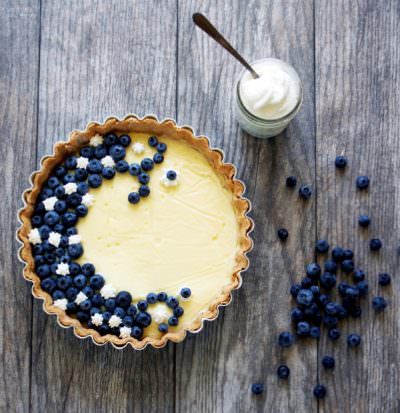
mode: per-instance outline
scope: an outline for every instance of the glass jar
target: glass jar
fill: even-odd
[[[274,119],[268,119],[262,118],[252,113],[247,109],[242,100],[240,94],[240,84],[247,70],[243,70],[236,81],[234,89],[234,108],[236,118],[241,128],[252,136],[260,138],[266,138],[273,137],[281,133],[288,125],[298,112],[301,106],[303,98],[303,89],[301,81],[297,73],[294,68],[285,62],[278,59],[268,58],[270,59],[262,59],[251,63],[251,66],[256,68],[261,63],[272,60],[280,62],[284,64],[292,77],[298,81],[299,91],[298,99],[293,109],[287,115]]]

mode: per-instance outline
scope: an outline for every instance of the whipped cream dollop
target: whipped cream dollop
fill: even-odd
[[[246,71],[241,79],[239,89],[240,96],[243,103],[247,110],[257,117],[268,120],[278,119],[287,115],[296,107],[301,98],[301,82],[295,70],[288,64],[278,59],[269,58],[257,62],[253,64],[254,69],[261,77],[254,79],[250,73]]]

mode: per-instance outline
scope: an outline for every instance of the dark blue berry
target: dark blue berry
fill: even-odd
[[[301,285],[302,289],[310,289],[310,288],[313,284],[313,280],[309,277],[304,277],[301,282]]]
[[[145,197],[149,196],[150,192],[150,188],[146,185],[141,185],[139,189],[139,194],[141,197]]]
[[[176,171],[172,170],[168,170],[166,174],[167,179],[172,181],[177,179],[177,175]]]
[[[94,175],[89,176],[88,181],[89,186],[92,188],[97,188],[101,186],[102,182],[102,178],[101,176],[97,174],[92,174]]]
[[[79,217],[83,217],[87,215],[88,213],[88,207],[84,206],[86,205],[80,204],[82,205],[78,205],[76,209],[76,213],[78,216]]]
[[[87,170],[92,174],[98,174],[102,172],[103,166],[99,159],[93,159],[91,160],[90,160],[87,166]]]
[[[312,326],[310,329],[310,337],[317,339],[319,339],[321,334],[321,332],[320,327],[316,326]]]
[[[88,299],[85,300],[79,304],[79,308],[83,311],[89,311],[92,305],[92,302]]]
[[[94,156],[94,148],[91,146],[85,146],[80,149],[80,155],[82,156],[90,159],[91,158]]]
[[[89,186],[87,182],[82,182],[77,185],[77,193],[83,196],[84,195],[89,191]]]
[[[130,192],[128,196],[128,201],[132,204],[137,204],[140,200],[140,196],[138,192]]]
[[[150,325],[152,320],[150,314],[149,314],[146,312],[140,312],[136,315],[135,320],[140,326],[147,327]]]
[[[148,183],[150,180],[150,176],[146,173],[140,173],[138,177],[139,182],[144,185]]]
[[[71,156],[67,158],[65,162],[65,166],[69,169],[75,169],[77,165],[77,158],[75,156]]]
[[[294,299],[295,298],[296,298],[298,294],[301,289],[301,285],[299,284],[293,284],[290,289],[290,293]]]
[[[262,394],[264,390],[264,385],[261,383],[254,383],[253,385],[252,383],[251,389],[252,393],[256,395]]]
[[[53,226],[59,222],[60,220],[60,216],[57,212],[53,211],[50,211],[45,214],[44,219],[45,224],[50,225],[48,226]]]
[[[158,329],[161,333],[165,333],[168,332],[168,324],[162,323],[160,325],[159,323]]]
[[[331,328],[328,333],[328,336],[330,339],[335,341],[335,340],[339,339],[340,335],[340,330],[337,328]]]
[[[132,317],[128,315],[122,318],[122,322],[124,326],[132,327],[132,326],[134,322],[134,321],[133,317]]]
[[[65,195],[65,190],[64,186],[59,185],[61,186],[56,187],[54,191],[54,195],[58,198],[60,199],[64,197]]]
[[[72,314],[76,314],[77,310],[78,312],[78,307],[76,303],[74,302],[68,302],[66,310],[66,313],[71,315]]]
[[[331,315],[336,315],[337,313],[337,304],[333,302],[329,302],[325,305],[324,309],[325,313]]]
[[[289,188],[294,188],[297,184],[297,178],[294,176],[288,176],[286,179],[286,186]]]
[[[53,176],[48,179],[47,184],[50,189],[55,189],[59,184],[60,186],[60,181],[55,177]]]
[[[107,146],[111,146],[117,143],[118,139],[116,135],[113,133],[107,133],[104,137],[104,144]]]
[[[277,376],[281,379],[287,379],[289,377],[290,373],[290,369],[285,365],[280,365],[277,370]]]
[[[155,304],[157,301],[157,294],[153,293],[149,293],[146,298],[147,302],[150,304]]]
[[[292,321],[296,322],[301,321],[302,321],[304,316],[303,311],[299,308],[294,308],[291,312],[291,317]]]
[[[319,264],[315,263],[312,263],[308,265],[307,264],[306,273],[310,278],[315,279],[319,277],[321,273],[321,269]]]
[[[178,317],[178,318],[182,316],[184,313],[184,309],[182,307],[178,306],[179,307],[174,308],[173,312],[174,316]]]
[[[104,167],[102,171],[102,176],[106,179],[110,180],[111,179],[115,176],[115,169],[111,167]]]
[[[87,179],[88,175],[88,173],[86,169],[80,168],[76,170],[75,175],[76,181],[85,181]]]
[[[93,306],[95,306],[99,307],[103,306],[105,301],[101,294],[94,294],[91,298],[91,299]]]
[[[159,302],[164,302],[166,301],[168,297],[167,293],[163,292],[159,292],[161,293],[158,293],[157,298]]]
[[[78,320],[83,323],[89,321],[90,317],[89,313],[88,313],[84,311],[78,311],[76,315]]]
[[[320,385],[316,385],[313,390],[313,395],[318,399],[323,399],[326,395],[326,388],[324,385],[318,384]]]
[[[54,292],[53,290],[52,296],[53,300],[56,300],[65,298],[65,295],[63,291],[59,290],[55,290]]]
[[[157,144],[156,148],[159,153],[164,153],[167,149],[167,145],[164,143],[161,142]]]
[[[77,259],[83,255],[83,248],[81,244],[73,244],[68,246],[68,252],[72,259]]]
[[[36,270],[37,275],[41,278],[45,278],[49,276],[51,272],[50,269],[49,265],[45,264],[44,265],[40,265]]]
[[[298,304],[306,306],[310,306],[312,303],[314,299],[313,293],[308,289],[301,289],[298,293],[296,299]]]
[[[105,281],[102,275],[98,274],[94,274],[96,275],[91,276],[89,280],[89,282],[90,286],[96,290],[100,290],[104,285],[105,283]]]
[[[76,227],[68,227],[65,232],[67,236],[76,235],[78,233]]]
[[[365,278],[365,272],[362,270],[360,269],[356,269],[353,274],[353,278],[354,282],[356,282],[363,281]]]
[[[308,336],[310,332],[310,325],[308,322],[304,321],[300,321],[297,325],[296,327],[296,331],[297,335],[302,336]]]
[[[339,262],[343,261],[345,257],[344,256],[344,252],[343,248],[339,247],[335,247],[332,251],[332,257],[335,262]]]
[[[357,176],[356,182],[357,188],[361,190],[366,189],[369,187],[370,180],[369,179],[367,176],[359,176],[358,178]]]
[[[375,239],[371,239],[369,244],[370,246],[370,250],[373,251],[377,251],[381,249],[382,245],[382,243],[380,239],[376,238]]]
[[[287,230],[288,229],[283,228],[279,228],[281,229],[278,229],[277,234],[280,240],[284,241],[288,238],[289,234]]]
[[[72,208],[74,208],[78,206],[81,202],[82,200],[82,196],[75,192],[75,193],[68,195],[66,199],[67,205]]]
[[[345,295],[350,298],[353,299],[357,299],[359,296],[359,289],[355,287],[348,287],[346,290]]]
[[[73,287],[69,287],[66,292],[66,296],[69,301],[73,301],[75,300],[77,295],[79,292],[79,290],[77,288]]]
[[[154,154],[153,158],[153,162],[156,164],[161,164],[164,160],[164,159],[163,155],[157,152],[157,153]]]
[[[173,296],[169,296],[167,299],[166,304],[167,302],[168,307],[172,308],[172,309],[176,308],[179,304],[179,302],[177,298]]]
[[[126,291],[122,291],[118,293],[116,297],[116,302],[118,306],[124,308],[128,308],[130,305],[132,301],[132,297],[130,293]]]
[[[138,326],[134,326],[132,329],[132,333],[131,333],[134,338],[139,339],[142,337],[143,332],[142,328]]]
[[[387,306],[387,302],[384,297],[378,296],[376,297],[374,297],[372,301],[372,305],[375,311],[378,312],[382,312]]]
[[[354,255],[353,251],[350,249],[344,249],[343,252],[344,256],[344,260],[349,260],[353,259]]]
[[[72,286],[72,278],[69,276],[62,276],[57,279],[57,287],[61,290],[66,290],[70,287]]]
[[[336,277],[335,275],[328,272],[324,272],[320,278],[320,285],[327,290],[329,290],[333,288],[336,284]]]
[[[313,285],[309,288],[310,290],[313,294],[314,297],[318,297],[320,294],[320,287],[316,285]]]
[[[168,324],[171,326],[177,326],[179,322],[178,318],[175,316],[170,316],[168,320]]]
[[[64,165],[60,165],[56,167],[54,171],[56,177],[61,178],[67,173],[67,169]]]
[[[106,335],[110,333],[110,329],[108,325],[107,324],[103,324],[98,327],[98,329],[99,333],[104,336],[105,335]],[[104,313],[103,315],[103,320],[104,318]]]
[[[137,308],[141,311],[145,311],[147,309],[148,305],[147,301],[145,300],[140,300],[137,304]]]
[[[156,147],[158,144],[158,140],[156,136],[151,136],[148,138],[148,142],[149,146],[154,147]]]
[[[75,175],[73,174],[66,174],[63,178],[63,183],[65,184],[70,183],[74,183],[75,181]]]
[[[283,332],[279,334],[278,341],[279,346],[282,347],[286,348],[292,346],[292,345],[294,342],[294,337],[292,333],[288,332]]]
[[[42,265],[46,264],[46,262],[44,256],[40,255],[36,255],[34,258],[35,262],[35,266],[36,268]]]
[[[111,147],[109,151],[110,156],[115,160],[113,161],[118,161],[124,158],[126,154],[125,148],[121,145],[116,144],[116,145],[111,146]]]
[[[75,286],[79,288],[83,288],[86,284],[87,281],[85,276],[83,274],[79,274],[81,275],[78,275],[73,278],[73,282]]]
[[[122,319],[123,318],[125,317],[126,313],[126,312],[123,308],[119,307],[116,307],[114,310],[114,315],[115,315]]]
[[[117,162],[115,167],[118,172],[123,173],[129,170],[129,165],[125,160],[121,160]]]
[[[71,212],[66,212],[62,217],[62,222],[66,227],[70,227],[76,224],[78,217],[75,213]]]
[[[47,187],[46,187],[44,188],[43,188],[39,196],[39,199],[43,201],[44,200],[48,198],[53,196],[54,193],[53,190]]]
[[[343,261],[342,260],[341,266],[342,270],[346,273],[349,273],[353,271],[355,266],[354,267],[354,263],[351,259],[347,259]]]
[[[347,343],[349,347],[356,347],[360,345],[361,343],[361,336],[357,334],[353,333],[351,334],[349,334],[347,338]]]
[[[336,327],[336,326],[338,322],[338,318],[330,315],[324,315],[322,321],[322,322],[326,327],[331,328]]]
[[[335,361],[333,357],[329,356],[324,356],[322,360],[322,364],[325,369],[333,369],[335,366]]]
[[[62,200],[58,200],[55,204],[54,206],[54,210],[58,213],[62,213],[66,211],[68,207],[66,201]]]
[[[133,176],[138,176],[140,174],[141,170],[141,169],[140,165],[136,163],[133,163],[129,165],[129,173]]]
[[[310,198],[312,194],[311,188],[307,185],[302,185],[299,189],[299,196],[304,199],[306,200]]]
[[[111,312],[113,312],[116,307],[116,302],[114,298],[109,298],[105,300],[104,305],[107,310]]]
[[[144,158],[141,162],[141,167],[143,171],[149,171],[153,169],[154,165],[153,160],[149,158]],[[140,176],[139,179],[140,181]]]
[[[46,278],[41,281],[41,288],[45,291],[49,293],[53,293],[52,292],[56,287],[56,281],[51,278]]]
[[[191,292],[190,288],[186,287],[185,287],[181,289],[180,292],[181,297],[185,298],[186,299],[190,297],[191,296]]]
[[[95,274],[95,268],[93,264],[89,263],[84,263],[86,264],[83,264],[81,268],[82,268],[82,272],[85,276],[89,277]]]
[[[344,156],[340,155],[336,157],[335,162],[335,166],[340,169],[345,168],[347,164],[347,158]]]
[[[136,315],[137,311],[137,307],[134,305],[130,305],[127,310],[127,314],[132,317]]]
[[[391,276],[387,273],[379,273],[378,278],[378,282],[380,286],[386,286],[390,284],[391,282]]]
[[[101,144],[101,145],[96,146],[94,152],[94,156],[99,160],[105,157],[108,153],[107,148],[106,146]]]
[[[131,142],[131,137],[128,135],[122,135],[119,137],[119,141],[122,146],[127,147],[128,147]]]
[[[370,219],[368,215],[360,215],[358,221],[359,225],[362,227],[368,227],[370,223]]]
[[[318,253],[326,253],[329,249],[329,245],[327,241],[325,240],[319,240],[316,242],[316,246],[315,248]]]

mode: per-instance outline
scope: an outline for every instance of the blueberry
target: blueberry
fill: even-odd
[[[355,266],[354,267],[354,262],[350,259],[346,259],[341,263],[341,267],[342,269],[345,273],[349,273],[353,271]]]
[[[329,245],[327,241],[325,240],[318,240],[316,243],[316,244],[315,248],[317,252],[323,254],[321,253],[326,253],[329,249]]]
[[[77,165],[77,158],[75,156],[71,156],[66,159],[65,164],[66,168],[72,170],[70,169],[75,169]]]
[[[105,335],[110,333],[110,329],[108,325],[106,324],[101,324],[98,328],[99,333],[104,336]],[[103,318],[104,320],[104,317]]]
[[[117,137],[115,134],[110,132],[111,133],[107,133],[104,137],[104,144],[107,146],[111,146],[117,143],[118,138]]]
[[[358,269],[354,271],[353,276],[353,281],[356,282],[363,281],[365,278],[365,272],[362,270],[360,269]]]
[[[391,276],[387,273],[380,273],[378,276],[378,282],[380,286],[386,286],[390,284],[391,282]]]
[[[361,336],[357,334],[353,333],[352,333],[348,335],[347,339],[347,343],[349,347],[356,347],[360,345],[361,343]]]
[[[153,169],[154,165],[153,160],[149,158],[144,158],[141,162],[141,167],[143,171],[149,171]]]
[[[94,147],[90,146],[85,146],[80,149],[80,155],[82,156],[90,159],[91,158],[94,156]]]
[[[176,180],[177,176],[177,173],[173,170],[168,170],[166,174],[167,179],[172,181]]]
[[[288,332],[283,332],[279,334],[278,341],[279,346],[282,347],[286,348],[292,346],[292,345],[294,342],[294,337],[292,333]]]
[[[136,315],[137,311],[137,307],[134,305],[130,305],[127,309],[127,311],[126,311],[128,315],[133,317],[134,316]]]
[[[290,294],[291,294],[293,298],[296,298],[297,297],[298,293],[301,289],[301,285],[299,284],[293,284],[290,289]]]
[[[72,208],[74,208],[78,206],[81,202],[82,200],[82,196],[75,192],[75,193],[68,195],[66,199],[67,205]]]
[[[167,306],[173,309],[176,308],[179,304],[179,303],[178,299],[173,296],[169,296],[167,299],[166,304],[167,302]]]
[[[90,277],[90,276],[94,275],[95,271],[95,268],[93,264],[89,263],[86,263],[82,265],[82,273],[86,276]]]
[[[340,296],[345,297],[346,295],[346,290],[349,288],[351,288],[351,285],[346,282],[340,282],[338,285],[338,291]]]
[[[76,213],[78,216],[79,217],[83,217],[87,215],[88,213],[88,207],[84,206],[86,205],[80,204],[82,205],[78,205],[76,209]]]
[[[310,289],[313,284],[313,280],[309,277],[304,277],[301,282],[301,285],[302,289]]]
[[[149,196],[150,192],[150,188],[146,185],[141,185],[139,189],[139,194],[141,197],[145,197]]]
[[[59,222],[60,220],[60,216],[57,212],[53,211],[48,211],[44,216],[44,220],[45,224],[50,225],[48,226],[53,226]]]
[[[296,331],[297,335],[301,336],[305,336],[309,335],[310,331],[310,325],[308,322],[304,321],[300,321],[297,325],[296,327]]]
[[[51,278],[46,278],[41,281],[41,288],[45,291],[49,293],[53,293],[52,292],[56,287],[56,281]]]
[[[262,394],[264,390],[264,385],[261,383],[254,383],[253,385],[252,383],[251,389],[252,393],[256,395]]]
[[[312,192],[311,188],[307,185],[302,185],[299,189],[299,196],[305,200],[309,199],[311,197],[312,193]]]
[[[57,279],[57,287],[61,290],[67,290],[68,288],[72,286],[72,278],[69,276],[62,276]]]
[[[102,178],[101,176],[97,174],[92,174],[94,175],[89,176],[88,183],[91,188],[97,188],[101,186],[102,182]]]
[[[140,174],[141,170],[141,169],[140,165],[136,163],[133,163],[129,165],[129,173],[133,176],[138,176]]]
[[[68,252],[72,259],[77,259],[83,255],[83,248],[81,244],[73,244],[68,246]]]
[[[353,299],[357,299],[359,296],[359,292],[358,288],[354,287],[348,287],[345,292],[345,295],[350,298]]]
[[[184,309],[182,307],[178,306],[179,307],[176,307],[173,311],[174,316],[178,317],[178,318],[182,316],[184,313]]]
[[[177,326],[179,322],[177,317],[175,316],[170,316],[168,320],[168,324],[171,326]]]
[[[330,339],[335,341],[335,340],[339,339],[340,335],[340,330],[337,328],[331,328],[328,332],[328,336]]]
[[[116,307],[114,310],[114,315],[115,315],[122,319],[123,318],[125,317],[126,313],[124,309],[120,307]]]
[[[144,173],[140,173],[138,177],[139,182],[144,185],[148,183],[150,180],[150,176],[146,173],[142,172]]]
[[[376,297],[374,297],[372,301],[372,305],[375,311],[378,312],[382,312],[387,306],[387,302],[384,297],[378,296]]]
[[[115,160],[113,161],[118,161],[124,158],[126,154],[125,148],[121,145],[116,144],[116,145],[111,146],[111,147],[109,151],[110,156]]]
[[[43,188],[39,196],[39,199],[43,201],[44,200],[48,198],[53,196],[54,194],[53,190],[47,187],[48,188],[44,187],[46,188]]]
[[[336,315],[339,320],[341,320],[347,317],[348,315],[348,311],[343,307],[344,306],[339,304],[338,306],[337,304],[337,313]]]
[[[104,145],[102,144],[95,147],[94,154],[95,157],[100,160],[101,159],[108,155],[107,147]]]
[[[318,384],[320,385],[316,385],[313,390],[313,395],[318,399],[323,399],[326,395],[326,388],[324,385]]]
[[[338,318],[330,315],[324,315],[322,321],[325,326],[329,328],[332,328],[336,326],[338,322]]]
[[[63,178],[63,183],[65,184],[70,183],[74,183],[75,181],[75,175],[73,174],[66,174]]]
[[[322,360],[322,364],[325,369],[333,369],[335,366],[335,359],[333,357],[329,356],[324,356]]]
[[[56,261],[57,255],[52,253],[46,252],[44,256],[45,260],[48,264],[52,264]],[[64,253],[64,251],[61,247],[61,253]]]
[[[132,326],[134,322],[134,321],[133,317],[132,317],[128,315],[122,318],[122,322],[124,325],[125,326],[132,327]]]
[[[168,324],[162,323],[160,325],[159,323],[158,329],[161,333],[165,333],[168,332]]]
[[[64,165],[60,165],[56,167],[54,171],[56,177],[61,178],[67,173],[67,169]]]
[[[286,185],[288,188],[292,188],[296,187],[297,183],[297,178],[294,176],[288,176],[286,179]]]
[[[370,223],[370,219],[368,215],[360,215],[358,219],[358,222],[361,227],[368,227]]]
[[[331,260],[326,260],[324,264],[324,269],[325,271],[330,273],[335,274],[337,270],[337,265],[335,261]]]
[[[140,200],[140,196],[138,192],[130,192],[128,196],[128,201],[132,204],[137,204]]]
[[[116,302],[118,306],[124,308],[128,308],[130,305],[132,301],[132,297],[130,293],[126,291],[122,291],[118,293],[116,297]]]
[[[284,241],[288,238],[289,234],[287,230],[288,229],[283,228],[279,228],[281,229],[278,229],[277,234],[280,240]]]
[[[325,305],[324,309],[325,313],[331,315],[336,315],[337,313],[337,304],[333,302],[329,302]]]
[[[80,168],[76,170],[75,175],[76,181],[85,181],[87,179],[88,175],[88,173],[86,169]]]
[[[156,148],[159,153],[163,153],[166,152],[167,148],[167,145],[164,143],[161,142],[157,144]]]
[[[129,170],[129,165],[125,160],[121,160],[117,162],[115,167],[118,172],[123,173]]]
[[[50,269],[49,265],[45,264],[44,265],[40,265],[36,270],[37,275],[41,278],[45,278],[49,276],[51,272]]]
[[[153,162],[156,164],[161,164],[164,160],[164,159],[163,155],[157,152],[157,153],[154,154],[153,158]]]
[[[318,297],[320,294],[320,287],[316,285],[313,285],[309,288],[313,294],[314,297]]]
[[[109,298],[105,300],[104,305],[107,310],[111,312],[113,312],[116,307],[116,302],[114,298]]]
[[[343,252],[344,256],[343,254],[345,260],[349,260],[353,259],[354,255],[354,252],[350,249],[344,249]]]
[[[106,179],[110,180],[111,179],[115,176],[115,169],[111,167],[104,167],[102,171],[102,176]]]
[[[132,333],[131,333],[134,338],[139,339],[142,337],[143,332],[142,328],[138,326],[134,326],[132,329]]]
[[[335,262],[340,262],[344,260],[344,252],[343,248],[337,247],[335,247],[332,251],[332,257]]]
[[[77,193],[83,196],[84,195],[89,192],[89,186],[87,182],[82,182],[77,185]]]
[[[99,307],[103,306],[105,301],[101,294],[94,294],[91,298],[92,304],[93,306],[97,306]]]
[[[277,376],[281,379],[287,379],[289,377],[290,373],[290,369],[285,365],[280,365],[277,370]]]
[[[310,306],[314,299],[313,293],[310,290],[306,289],[301,289],[297,295],[296,299],[298,304],[306,306]]]
[[[291,317],[292,321],[296,322],[301,321],[302,321],[304,316],[303,311],[299,308],[294,308],[291,312]]]
[[[56,211],[58,213],[62,213],[66,211],[68,207],[66,201],[62,200],[58,200],[54,205],[54,211]]]
[[[333,274],[328,272],[324,272],[320,278],[320,285],[327,290],[329,290],[333,288],[336,284],[336,276]]]
[[[92,305],[92,302],[88,299],[85,300],[79,304],[79,308],[83,311],[89,311]]]
[[[377,251],[382,247],[382,243],[380,239],[376,238],[375,239],[371,239],[369,244],[371,252],[372,251]]]
[[[97,274],[90,276],[89,282],[90,286],[96,290],[99,290],[104,286],[105,282],[105,281],[102,275],[98,274]]]
[[[347,158],[344,156],[340,155],[336,157],[335,162],[335,166],[340,169],[342,169],[346,167],[347,163]]]
[[[158,144],[158,140],[156,136],[151,136],[148,138],[148,142],[149,146],[154,147],[156,147]]]
[[[73,287],[69,287],[66,292],[66,296],[69,301],[73,301],[75,300],[77,295],[79,292],[79,290],[77,288]]]
[[[65,298],[65,295],[63,291],[59,290],[55,290],[54,292],[53,290],[52,296],[53,300],[56,300]]]
[[[181,297],[185,298],[186,299],[190,297],[191,295],[191,289],[187,287],[185,287],[181,289],[180,292]]]
[[[155,304],[157,301],[157,294],[153,293],[149,293],[146,298],[147,302],[150,304]]]
[[[48,179],[47,184],[50,189],[55,189],[59,184],[60,186],[60,181],[55,177],[53,176]]]
[[[358,189],[363,190],[368,188],[369,186],[370,181],[368,177],[366,176],[358,176],[356,180],[356,185]]]
[[[321,332],[320,327],[316,326],[312,326],[310,329],[310,337],[317,339],[319,339],[321,334]]]
[[[92,174],[98,174],[102,172],[103,166],[99,159],[93,159],[91,160],[90,160],[87,166],[87,170]]]
[[[140,312],[136,315],[135,320],[140,326],[147,327],[150,325],[152,320],[150,314],[149,314],[146,312]]]
[[[86,284],[87,281],[85,276],[83,274],[79,274],[73,278],[73,284],[78,288],[83,288]]]
[[[137,308],[141,311],[145,311],[147,309],[148,305],[147,301],[145,300],[140,300],[137,304]]]
[[[60,185],[61,186],[56,187],[54,191],[54,195],[59,199],[63,198],[65,194],[65,190],[64,186]]]
[[[128,147],[131,142],[131,137],[128,135],[121,135],[119,138],[119,140],[120,144],[124,147]]]
[[[309,277],[313,279],[315,279],[319,277],[321,273],[321,269],[318,263],[312,263],[308,265],[307,264],[306,272]]]
[[[90,317],[89,313],[82,311],[78,311],[76,315],[78,320],[83,323],[89,321]]]
[[[37,204],[36,203],[35,210],[35,214],[37,214],[43,216],[46,212],[46,211],[43,204],[41,203]]]
[[[157,300],[160,302],[166,302],[166,301],[168,297],[167,293],[163,292],[159,292],[157,296]]]
[[[74,302],[68,302],[67,304],[66,313],[70,315],[72,314],[76,314],[77,310],[78,312],[78,307],[76,303]]]

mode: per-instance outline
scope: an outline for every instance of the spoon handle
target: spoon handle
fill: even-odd
[[[254,78],[258,78],[259,76],[255,71],[249,64],[232,46],[206,17],[200,13],[194,13],[193,16],[193,22],[211,37],[224,48],[232,55],[250,71],[250,72]]]

